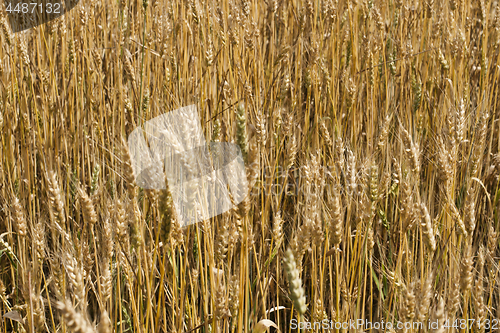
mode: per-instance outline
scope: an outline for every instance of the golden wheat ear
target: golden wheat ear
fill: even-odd
[[[91,324],[88,321],[83,314],[76,312],[72,304],[67,300],[66,301],[57,303],[56,308],[62,313],[62,318],[66,324],[69,329],[74,332],[83,333],[95,333],[95,331]]]

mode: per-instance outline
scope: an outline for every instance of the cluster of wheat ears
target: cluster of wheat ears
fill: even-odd
[[[84,0],[62,18],[13,35],[3,8],[0,20],[0,303],[1,332],[262,332],[274,324],[282,332],[292,331],[292,320],[304,323],[365,319],[374,322],[448,321],[448,327],[424,328],[419,331],[480,332],[500,328],[500,299],[498,257],[500,191],[500,103],[499,88],[500,5],[497,0],[317,0],[127,1]],[[153,117],[189,104],[197,104],[206,140],[237,143],[243,152],[250,191],[245,200],[230,211],[200,223],[181,226],[168,190],[146,190],[137,186],[126,140],[131,131]],[[461,327],[454,319],[464,319],[473,324]]]

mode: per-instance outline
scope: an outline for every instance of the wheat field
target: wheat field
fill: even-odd
[[[500,3],[496,0],[321,0],[121,1],[83,0],[66,15],[35,28],[13,34],[2,6],[0,21],[0,291],[1,332],[238,332],[491,332],[500,330],[499,224],[500,192],[500,64]],[[128,134],[148,120],[191,103],[197,106],[206,141],[235,142],[244,154],[249,191],[244,201],[229,211],[199,223],[183,226],[179,221],[169,190],[142,189],[137,184],[127,143]],[[341,325],[359,320],[371,322],[373,327]]]

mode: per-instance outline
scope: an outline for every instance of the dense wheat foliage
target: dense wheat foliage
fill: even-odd
[[[500,4],[495,0],[387,0],[321,0],[123,1],[84,0],[62,19],[13,35],[3,13],[1,19],[0,46],[0,307],[2,332],[261,332],[274,322],[281,332],[296,331],[297,323],[364,319],[374,322],[438,322],[456,327],[379,329],[385,332],[488,332],[500,315],[499,255],[500,161],[500,65]],[[169,191],[145,190],[137,186],[126,141],[131,131],[153,117],[189,104],[197,105],[207,140],[238,143],[245,157],[250,193],[242,203],[230,211],[206,221],[183,227],[178,221]]]

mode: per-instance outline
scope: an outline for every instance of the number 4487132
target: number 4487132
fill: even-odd
[[[15,7],[12,6],[12,3],[9,2],[7,6],[6,11],[10,13],[26,14],[31,13],[35,13],[35,11],[40,11],[40,14],[44,12],[49,14],[54,13],[60,13],[60,3],[45,3],[45,9],[43,3],[26,3],[20,2],[15,5]]]
[[[486,329],[498,329],[500,325],[499,324],[499,320],[497,319],[485,319],[481,321],[478,321],[474,319],[456,319],[453,321],[451,321],[447,319],[442,327],[446,328],[465,329],[470,329],[475,324]]]

